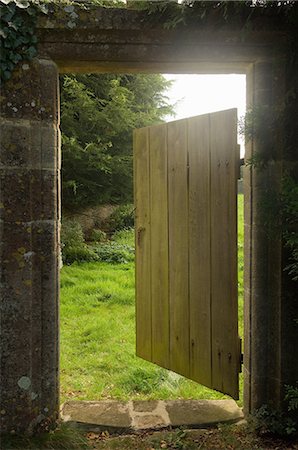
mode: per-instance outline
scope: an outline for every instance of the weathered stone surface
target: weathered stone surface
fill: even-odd
[[[63,8],[53,8],[51,13],[45,17],[41,16],[38,23],[39,54],[54,59],[62,72],[80,71],[84,72],[105,71],[124,72],[137,71],[153,71],[171,73],[175,72],[188,73],[203,70],[210,74],[213,70],[222,73],[228,70],[226,62],[235,64],[234,71],[246,71],[246,65],[257,59],[276,56],[278,49],[271,43],[276,39],[281,43],[284,38],[284,23],[280,20],[277,27],[276,20],[263,17],[254,17],[247,29],[245,14],[224,20],[220,11],[216,11],[206,20],[184,26],[180,25],[166,29],[161,21],[143,11],[120,9],[108,9],[85,5],[83,9],[75,5],[71,10]]]
[[[158,401],[156,400],[153,400],[149,401],[145,401],[147,402],[141,401],[133,401],[133,408],[134,412],[151,412],[155,410],[158,404]]]
[[[56,152],[58,148],[57,126],[52,123],[46,123],[36,120],[21,120],[15,121],[11,119],[7,120],[3,119],[0,125],[1,141],[0,164],[0,168],[10,168],[24,168],[32,170],[57,170],[61,167],[58,166],[59,162],[57,158],[53,158],[53,152]],[[16,135],[16,124],[18,132]],[[53,146],[56,146],[53,151]]]
[[[50,61],[41,61],[35,60],[31,65],[27,64],[18,69],[2,91],[1,104],[2,114],[1,133],[0,180],[1,185],[0,204],[1,313],[0,318],[1,350],[1,384],[0,388],[1,410],[1,432],[33,432],[36,427],[42,427],[54,422],[58,416],[58,303],[59,281],[58,262],[59,198],[60,194],[58,181],[60,162],[58,152],[59,137],[58,126],[58,76],[55,64]]]
[[[26,63],[18,65],[13,74],[12,78],[6,82],[1,92],[0,105],[2,114],[5,118],[33,120],[44,121],[58,124],[59,109],[57,100],[58,98],[58,74],[56,66],[51,60],[45,59],[42,60],[34,59],[30,64]]]
[[[178,426],[183,425],[187,426],[204,425],[221,422],[232,422],[243,418],[243,413],[234,400],[186,400],[188,401],[180,400],[166,401],[166,409],[169,415],[170,421],[173,426]]]
[[[171,426],[176,427],[180,426],[199,427],[220,423],[226,423],[235,422],[243,418],[243,413],[234,400],[203,400],[199,401],[195,400],[173,400],[171,401],[141,401],[133,402],[103,401],[98,402],[80,401],[74,401],[66,402],[62,408],[62,419],[67,422],[80,425],[89,431],[106,428],[113,429],[141,430],[148,429],[158,429]]]
[[[54,220],[58,218],[58,204],[57,181],[58,171],[29,169],[23,169],[13,170],[1,169],[0,179],[2,194],[2,206],[0,212],[0,219],[9,222],[28,222],[34,220]]]
[[[129,412],[129,407],[128,403],[115,401],[83,401],[79,402],[75,401],[69,401],[64,404],[62,410],[62,417],[64,421],[68,421],[98,425],[110,427],[125,428],[131,428],[131,418]]]
[[[41,16],[38,27],[39,57],[29,64],[19,64],[12,78],[2,90],[0,101],[3,118],[1,136],[0,168],[1,190],[0,194],[1,290],[1,316],[0,320],[2,353],[0,399],[3,412],[1,416],[2,431],[22,431],[31,429],[39,422],[56,419],[58,412],[58,261],[58,241],[59,201],[58,172],[60,165],[58,153],[59,143],[58,71],[53,61],[57,62],[61,71],[103,72],[232,73],[239,72],[247,74],[247,102],[249,106],[273,107],[284,104],[284,68],[282,58],[279,64],[272,64],[272,60],[284,55],[285,24],[278,18],[255,19],[251,28],[240,31],[246,22],[236,15],[231,22],[209,21],[204,25],[166,30],[161,23],[153,23],[145,12],[108,10],[102,8],[82,9],[69,5],[63,9],[54,7],[51,16]],[[266,402],[279,407],[285,384],[294,384],[297,379],[298,367],[292,360],[297,344],[297,327],[292,317],[297,317],[297,302],[287,303],[288,285],[283,282],[281,236],[270,237],[270,227],[263,226],[260,204],[264,201],[267,188],[273,186],[278,195],[282,174],[278,164],[283,148],[279,143],[279,151],[271,168],[263,173],[248,169],[245,178],[245,350],[244,359],[245,392],[244,401],[248,412]],[[255,139],[246,146],[247,158],[268,152],[269,136],[265,145]],[[143,411],[135,411],[135,420],[146,424],[148,417]],[[280,139],[291,134],[289,129],[279,129]],[[157,418],[156,408],[146,412]]]
[[[298,375],[298,366],[292,359],[290,363],[291,369],[283,372],[283,360],[293,353],[298,337],[293,320],[283,317],[281,311],[286,304],[287,292],[282,287],[282,235],[278,202],[281,194],[285,145],[285,131],[283,122],[275,119],[277,112],[282,106],[285,93],[285,67],[283,61],[267,61],[254,62],[249,71],[247,78],[249,93],[248,102],[264,115],[263,126],[268,129],[268,123],[274,123],[275,133],[267,132],[266,140],[259,137],[257,132],[253,141],[247,145],[247,160],[255,155],[267,162],[266,167],[262,169],[253,166],[245,168],[244,179],[245,209],[244,219],[245,223],[244,271],[245,319],[244,387],[244,404],[246,412],[250,412],[266,404],[275,409],[283,407],[283,386],[287,384],[294,385]],[[297,302],[292,302],[292,317],[296,316],[298,311]],[[282,356],[281,345],[284,349]]]

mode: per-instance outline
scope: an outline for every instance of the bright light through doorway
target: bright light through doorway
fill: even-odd
[[[189,75],[166,74],[165,77],[169,80],[174,80],[172,85],[167,94],[172,104],[177,102],[175,120],[202,114],[233,108],[238,108],[238,120],[244,116],[246,107],[246,79],[245,75],[234,74],[216,75],[205,75],[187,74]],[[238,135],[238,141],[241,146],[241,157],[244,157],[244,143],[242,137]],[[173,117],[168,117],[168,121],[173,120]]]

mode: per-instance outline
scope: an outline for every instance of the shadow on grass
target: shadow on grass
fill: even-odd
[[[10,434],[5,434],[1,436],[0,448],[3,450],[42,450],[83,450],[91,448],[88,440],[81,431],[75,430],[67,425],[62,423],[56,430],[44,433],[41,433],[35,436],[18,435]]]

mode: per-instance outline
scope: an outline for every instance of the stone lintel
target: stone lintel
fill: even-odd
[[[275,58],[278,54],[282,55],[286,29],[281,17],[254,17],[250,22],[250,29],[246,27],[245,15],[239,14],[227,21],[223,19],[221,11],[214,11],[206,21],[166,28],[163,23],[164,18],[156,19],[145,11],[96,7],[88,5],[81,6],[67,5],[50,8],[50,14],[39,18],[38,26],[39,56],[52,58],[59,67],[60,72],[76,71],[83,72],[155,72],[198,72],[207,70],[207,64],[221,64],[225,66],[228,60],[232,71],[231,64],[243,65],[265,58]]]
[[[220,8],[212,10],[208,15],[208,12],[203,20],[190,21],[186,26],[181,23],[175,26],[164,26],[169,20],[168,15],[154,14],[150,11],[126,8],[106,8],[86,3],[83,5],[50,5],[47,15],[40,14],[38,21],[38,28],[41,30],[67,30],[71,31],[82,30],[105,30],[114,33],[118,31],[123,32],[128,30],[145,32],[150,30],[154,31],[159,30],[163,38],[174,33],[186,34],[194,31],[208,33],[219,30],[223,32],[232,30],[245,32],[244,38],[248,34],[275,32],[282,34],[286,28],[286,23],[281,15],[275,14],[271,14],[268,10],[266,15],[256,12],[252,15],[250,6],[243,5],[242,11],[238,10],[226,20]],[[249,16],[250,24],[249,31],[247,28],[247,20]]]

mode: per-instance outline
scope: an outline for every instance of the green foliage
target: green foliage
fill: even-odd
[[[91,261],[98,259],[96,255],[90,247],[89,248],[85,242],[83,233],[82,228],[78,222],[71,220],[63,220],[61,228],[61,241],[62,255],[63,263],[67,264],[71,264],[76,261],[76,262]]]
[[[286,386],[286,392],[285,399],[288,403],[288,410],[290,411],[294,411],[298,410],[298,384],[297,382],[296,386]]]
[[[97,229],[93,229],[91,232],[88,240],[94,242],[101,242],[101,243],[106,241],[107,240],[107,236],[105,232],[103,230]]]
[[[173,113],[173,107],[169,104],[165,92],[171,84],[161,75],[136,75],[90,74],[88,75],[66,75],[61,78],[61,119],[63,164],[62,169],[62,204],[64,209],[73,210],[89,206],[107,203],[124,203],[132,200],[132,129],[160,122],[167,115]]]
[[[283,437],[292,436],[296,436],[298,433],[298,419],[297,415],[298,405],[298,384],[295,386],[285,386],[285,400],[287,404],[288,413],[276,410],[274,410],[266,405],[256,410],[249,420],[251,427],[260,434],[271,434]]]
[[[68,247],[67,245],[63,250],[62,253],[63,263],[69,265],[75,262],[87,262],[94,261],[98,259],[96,254],[95,253],[90,247],[85,244],[81,246]]]
[[[1,47],[0,70],[0,81],[2,83],[9,79],[16,65],[22,61],[30,61],[37,53],[37,38],[35,32],[36,23],[38,12],[47,13],[47,7],[44,3],[40,3],[38,0],[34,1],[20,0],[1,0],[0,5],[0,33]]]
[[[117,231],[113,234],[111,239],[119,243],[128,245],[133,246],[135,245],[135,236],[134,229],[132,228],[128,228],[124,229]]]
[[[119,234],[114,236],[112,241],[106,241],[106,234],[100,230],[94,230],[90,240],[97,241],[92,245],[87,245],[85,241],[81,225],[74,220],[67,219],[63,221],[61,229],[61,242],[63,262],[68,265],[77,262],[103,261],[113,264],[125,264],[134,261],[134,242],[132,237],[133,235],[133,230],[126,230],[125,234]]]
[[[71,219],[63,219],[61,227],[61,237],[60,235],[62,249],[66,246],[68,246],[73,247],[77,245],[80,246],[84,244],[85,242],[82,228],[80,224],[76,221]]]
[[[124,204],[126,205],[121,205],[114,210],[110,217],[109,221],[109,225],[111,230],[116,231],[132,228],[134,227],[134,205],[132,204]]]
[[[187,435],[186,431],[182,429],[176,429],[171,432],[167,433],[162,440],[157,440],[156,445],[158,445],[153,447],[158,449],[162,448],[166,448],[176,450],[194,450],[199,447],[193,442],[193,443],[186,439]],[[152,439],[152,440],[154,444],[154,439]]]
[[[181,4],[175,0],[169,1],[157,0],[142,2],[136,2],[136,6],[141,9],[145,9],[152,22],[159,23],[163,23],[163,27],[167,29],[175,28],[179,25],[204,24],[210,17],[214,25],[215,21],[219,27],[227,22],[234,23],[235,19],[243,25],[243,32],[248,27],[254,16],[263,17],[267,15],[271,17],[275,15],[281,19],[291,14],[295,5],[296,1],[268,1],[264,0],[234,1],[210,1],[182,0]]]
[[[113,264],[125,264],[134,260],[134,247],[129,245],[121,244],[114,242],[110,242],[92,247],[96,256],[96,260],[100,261],[104,261]]]
[[[281,201],[283,217],[283,236],[285,247],[290,251],[289,260],[289,264],[284,268],[295,282],[298,280],[298,183],[293,177],[288,174],[284,176],[283,182],[282,197]]]
[[[297,435],[297,422],[291,417],[280,411],[274,410],[270,408],[266,405],[264,405],[253,413],[249,419],[249,424],[253,430],[260,434],[271,434],[283,437]]]

